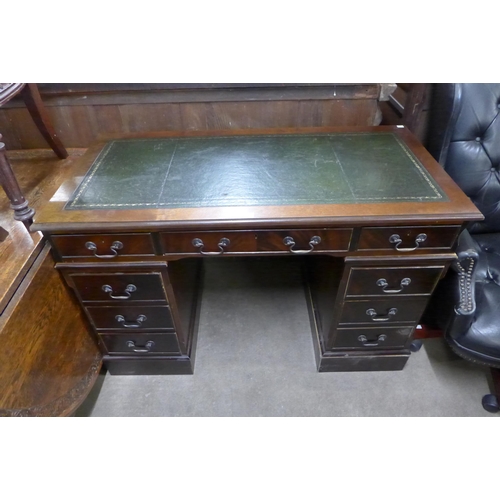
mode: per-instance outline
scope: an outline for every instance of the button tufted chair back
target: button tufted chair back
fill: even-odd
[[[434,89],[433,108],[439,117],[431,123],[430,138],[428,147],[431,153],[476,205],[485,217],[484,221],[474,223],[468,228],[470,233],[500,232],[500,84],[461,83],[463,84],[436,84]]]
[[[430,323],[441,327],[452,350],[465,359],[491,367],[493,393],[484,396],[482,402],[485,409],[492,412],[500,412],[500,177],[500,84],[436,84],[433,88],[433,104],[431,109],[427,147],[431,153],[476,205],[485,217],[484,221],[474,223],[461,233],[456,250],[457,258],[444,279],[439,283],[426,314]]]

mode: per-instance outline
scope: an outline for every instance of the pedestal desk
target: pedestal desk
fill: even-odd
[[[314,129],[166,134],[110,140],[91,147],[36,218],[33,230],[41,230],[51,243],[59,271],[85,311],[90,333],[103,351],[105,363],[112,374],[193,374],[203,259],[237,256],[285,256],[301,260],[318,371],[402,370],[410,354],[411,338],[434,288],[455,257],[454,246],[463,224],[483,216],[409,131],[401,127],[370,127],[366,128]]]

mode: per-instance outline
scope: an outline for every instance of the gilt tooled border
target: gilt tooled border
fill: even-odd
[[[418,162],[412,153],[408,149],[404,143],[394,134],[392,134],[403,150],[409,158],[414,164],[422,176],[427,182],[432,189],[436,194],[438,198],[443,198],[443,195],[439,191],[431,180],[426,173],[420,162]]]
[[[87,176],[77,189],[74,199],[68,203],[68,206],[74,206],[86,188],[100,166],[114,145],[118,141],[113,141],[106,145],[99,155],[98,159],[95,162]]]

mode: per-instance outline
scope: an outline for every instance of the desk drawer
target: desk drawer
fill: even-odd
[[[100,334],[99,336],[109,354],[128,354],[136,356],[146,356],[149,354],[180,354],[181,352],[177,337],[175,333],[144,333],[140,334]]]
[[[134,331],[156,329],[174,329],[172,317],[168,306],[124,306],[94,306],[85,307],[96,329],[105,330],[111,330]]]
[[[381,297],[409,295],[430,295],[439,279],[445,267],[443,264],[439,266],[405,267],[354,267],[350,269],[349,279],[346,292],[346,297],[367,296],[376,296]]]
[[[249,231],[198,231],[196,232],[166,232],[160,234],[160,238],[163,254],[171,254],[216,255],[240,253],[248,253],[256,251],[256,237],[255,232]]]
[[[343,306],[339,321],[340,325],[353,324],[369,324],[378,326],[395,323],[414,323],[418,322],[428,302],[427,298],[392,298],[384,300],[377,300],[373,299],[354,301],[346,301]]]
[[[375,328],[342,328],[337,330],[336,336],[333,344],[333,348],[373,349],[380,349],[396,347],[401,348],[405,346],[413,332],[413,327],[391,327]]]
[[[299,254],[337,251],[342,252],[348,251],[352,235],[352,229],[300,229],[296,230],[281,230],[257,231],[257,250],[263,252],[273,252],[278,251],[282,252]]]
[[[363,228],[360,235],[357,250],[393,250],[399,253],[407,253],[417,251],[423,249],[449,249],[453,247],[460,230],[460,226],[421,226],[417,227],[385,227]]]
[[[118,303],[122,302],[141,301],[167,301],[165,288],[163,282],[161,272],[147,274],[143,273],[92,273],[91,269],[87,272],[65,272],[66,276],[73,285],[79,297],[82,302],[97,301],[105,301]]]
[[[52,235],[51,238],[53,245],[62,258],[72,258],[76,257],[97,258],[105,260],[117,259],[121,256],[151,256],[155,255],[152,235],[148,233],[137,233],[135,234],[96,234],[74,235]]]

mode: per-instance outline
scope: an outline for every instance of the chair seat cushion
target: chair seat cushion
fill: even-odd
[[[476,243],[479,257],[475,275],[476,279],[475,284],[476,309],[473,320],[469,328],[463,332],[450,330],[448,339],[454,349],[462,351],[458,354],[473,360],[500,366],[500,233],[490,233],[486,234],[473,234],[472,236]]]

